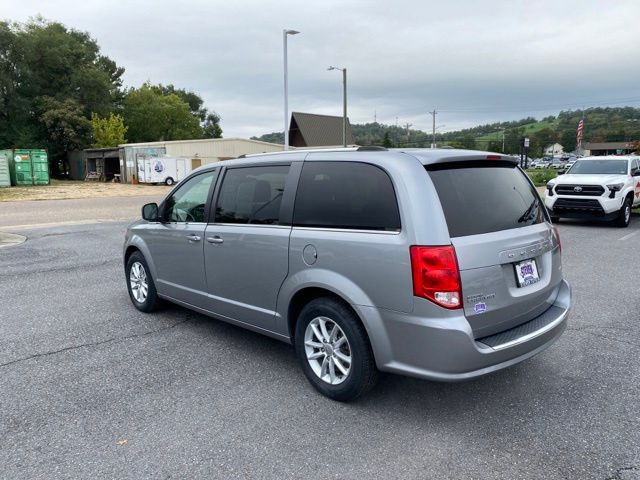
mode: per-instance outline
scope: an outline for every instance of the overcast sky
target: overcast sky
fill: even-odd
[[[283,28],[300,30],[301,34],[289,38],[289,110],[342,115],[341,72],[327,71],[329,65],[348,68],[349,117],[353,123],[377,121],[390,124],[413,124],[412,128],[431,129],[430,110],[437,108],[439,131],[447,131],[488,122],[554,114],[560,110],[597,105],[640,105],[640,42],[635,24],[640,16],[640,1],[518,1],[346,1],[284,1],[184,0],[180,1],[60,0],[0,0],[0,18],[21,22],[38,14],[91,34],[97,40],[104,53],[126,69],[125,85],[138,86],[146,80],[193,90],[203,97],[207,107],[221,114],[224,137],[258,135],[283,129]]]

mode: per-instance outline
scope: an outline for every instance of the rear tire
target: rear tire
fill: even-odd
[[[614,224],[619,227],[624,228],[628,227],[630,223],[631,215],[632,203],[630,199],[626,198],[619,212],[618,217],[614,220]]]
[[[321,297],[313,300],[304,307],[298,316],[295,335],[295,349],[303,371],[310,383],[322,394],[336,401],[350,401],[369,391],[376,383],[378,373],[370,343],[363,325],[353,311],[344,303],[329,297]]]
[[[139,310],[146,313],[152,312],[156,310],[160,307],[162,302],[158,295],[146,261],[141,252],[137,251],[132,253],[127,262],[125,270],[127,286],[130,298],[134,306]]]
[[[171,186],[174,185],[175,181],[174,180],[172,177],[169,177],[165,179],[165,183],[167,186]]]

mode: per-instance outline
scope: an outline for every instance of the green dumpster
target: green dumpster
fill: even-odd
[[[41,149],[14,149],[9,157],[9,162],[11,177],[11,183],[16,186],[31,185],[45,185],[49,184],[49,172],[48,157],[46,151]]]
[[[0,187],[11,187],[10,175],[9,162],[9,158],[6,153],[0,152]]]
[[[49,166],[47,153],[45,150],[40,149],[36,150],[30,150],[30,154],[32,170],[33,185],[47,185],[50,183],[49,174]]]

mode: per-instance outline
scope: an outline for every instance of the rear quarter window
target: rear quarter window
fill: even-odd
[[[391,180],[386,172],[380,168],[371,164],[356,162],[315,162],[305,162],[303,167],[296,195],[293,220],[294,226],[346,229],[400,231],[400,216],[396,197]]]
[[[451,238],[514,229],[544,222],[546,218],[543,205],[535,189],[521,170],[510,162],[494,162],[490,163],[484,162],[461,162],[457,164],[442,164],[430,165],[426,167],[440,199]]]

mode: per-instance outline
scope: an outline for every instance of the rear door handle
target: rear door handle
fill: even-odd
[[[207,237],[206,241],[212,244],[221,244],[225,241],[221,238],[222,237],[216,236],[212,237]]]
[[[190,241],[196,242],[201,240],[201,237],[197,235],[193,234],[190,234],[189,236],[188,234],[186,238]]]

